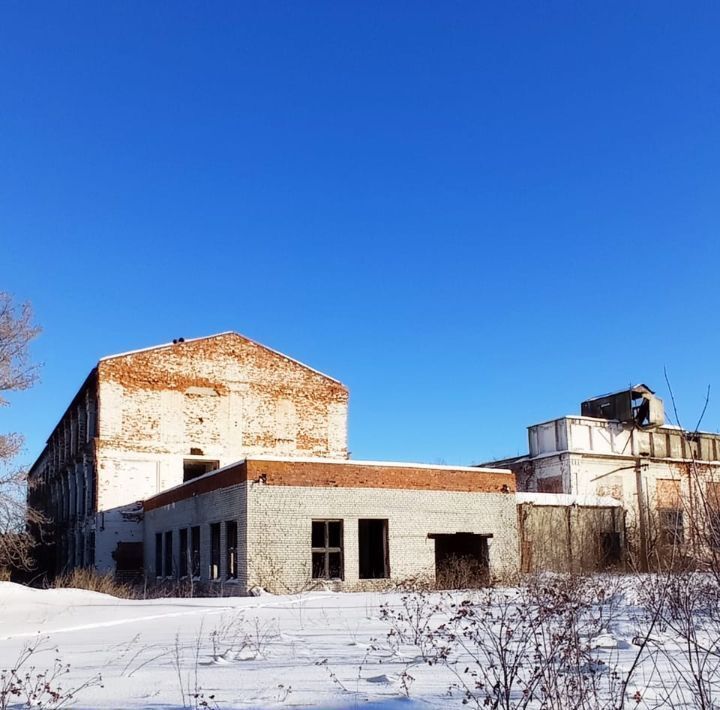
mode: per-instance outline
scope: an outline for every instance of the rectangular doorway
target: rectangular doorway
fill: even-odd
[[[436,583],[439,588],[450,589],[477,588],[489,584],[489,569],[488,536],[470,533],[456,533],[454,534],[432,534],[427,537],[435,540],[435,561]]]

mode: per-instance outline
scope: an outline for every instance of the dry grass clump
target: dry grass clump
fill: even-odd
[[[78,568],[56,577],[53,583],[53,588],[75,588],[102,593],[121,598],[131,599],[138,597],[132,586],[118,582],[112,574],[101,574],[89,568]]]

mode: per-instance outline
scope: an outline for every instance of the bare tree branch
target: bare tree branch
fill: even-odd
[[[22,448],[24,438],[18,433],[0,434],[0,568],[29,569],[32,565],[32,550],[34,543],[27,529],[27,524],[41,525],[42,517],[39,512],[26,507],[27,471],[13,463]],[[28,303],[15,304],[11,295],[0,291],[0,393],[28,389],[37,379],[39,367],[30,360],[29,345],[41,330],[33,322],[32,309]],[[8,406],[8,400],[0,395],[0,406]]]

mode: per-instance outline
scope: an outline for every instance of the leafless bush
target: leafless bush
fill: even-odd
[[[199,582],[189,577],[184,577],[180,579],[167,579],[159,580],[154,583],[143,585],[141,596],[146,599],[179,598],[193,598],[201,596],[205,596],[204,592],[207,585]]]
[[[0,710],[7,710],[12,707],[35,708],[49,710],[56,710],[74,705],[79,694],[88,688],[101,686],[102,680],[99,674],[77,685],[63,684],[63,680],[70,671],[70,666],[62,661],[58,653],[58,649],[52,649],[55,654],[52,664],[48,667],[39,667],[36,663],[38,655],[48,650],[45,646],[45,640],[37,639],[24,648],[12,668],[0,670]]]
[[[206,710],[211,708],[215,710],[219,707],[213,694],[206,694],[199,682],[199,670],[203,641],[203,629],[202,624],[193,645],[189,649],[181,643],[179,634],[176,634],[173,660],[176,671],[182,702],[182,709],[187,710]]]
[[[117,582],[112,574],[101,574],[90,568],[77,568],[69,572],[56,577],[53,582],[54,588],[75,588],[107,594],[116,597],[130,599],[137,598],[137,592],[132,586]]]
[[[435,584],[436,589],[474,589],[489,585],[490,581],[488,566],[470,557],[451,555],[438,566]]]
[[[226,661],[247,660],[251,657],[265,657],[272,642],[280,636],[280,632],[276,618],[263,621],[258,617],[254,617],[249,622],[243,614],[235,614],[226,617],[222,617],[220,621],[209,635],[212,651],[212,661],[222,660]]]
[[[176,635],[172,656],[183,708],[187,710],[202,710],[219,707],[219,702],[215,695],[204,689],[200,681],[200,671],[202,667],[218,664],[230,664],[251,660],[260,657],[267,657],[271,643],[281,635],[276,619],[262,620],[256,616],[249,620],[241,613],[222,617],[210,633],[206,635],[202,623],[191,644],[182,644],[180,634]],[[292,691],[292,687],[282,683],[277,685],[277,702],[284,702]]]
[[[516,589],[486,589],[460,594],[432,594],[422,591],[411,592],[402,596],[399,604],[384,604],[381,616],[391,625],[385,642],[396,658],[408,657],[408,647],[414,648],[420,662],[447,669],[454,678],[450,690],[461,692],[464,703],[480,708],[500,708],[504,710],[580,708],[587,710],[613,710],[623,706],[628,679],[617,669],[617,653],[607,648],[599,649],[597,639],[606,634],[616,619],[621,593],[617,585],[604,578],[581,578],[564,575],[555,575],[531,580]]]
[[[687,573],[661,576],[647,579],[640,598],[647,616],[657,620],[652,641],[654,656],[664,669],[658,678],[665,704],[669,707],[680,707],[687,705],[704,710],[716,710],[720,705],[720,588],[713,574]]]

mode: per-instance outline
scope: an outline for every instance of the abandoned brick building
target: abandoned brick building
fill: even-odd
[[[46,446],[29,473],[29,502],[51,520],[52,541],[42,563],[51,572],[89,564],[100,570],[134,571],[142,564],[142,501],[166,489],[251,455],[268,454],[346,459],[348,390],[342,383],[273,350],[232,332],[102,358],[89,374],[48,439]]]
[[[296,588],[310,579],[329,580],[341,588],[357,588],[378,579],[400,578],[429,570],[457,554],[471,557],[491,576],[502,577],[518,569],[518,549],[513,473],[503,470],[348,461],[347,436],[348,390],[342,383],[273,350],[232,332],[102,358],[90,373],[48,439],[46,447],[30,471],[29,504],[45,513],[51,524],[40,563],[49,574],[84,566],[131,576],[142,570],[151,578],[183,577],[237,583],[239,591],[252,584],[267,584],[270,574],[281,587]]]
[[[720,548],[720,435],[697,431],[689,432],[665,422],[663,402],[644,384],[584,401],[579,415],[569,415],[528,427],[529,451],[527,455],[480,464],[485,467],[509,468],[516,473],[518,490],[583,497],[610,497],[620,502],[626,513],[627,533],[640,568],[646,567],[659,557],[676,556],[701,557],[709,546]]]

